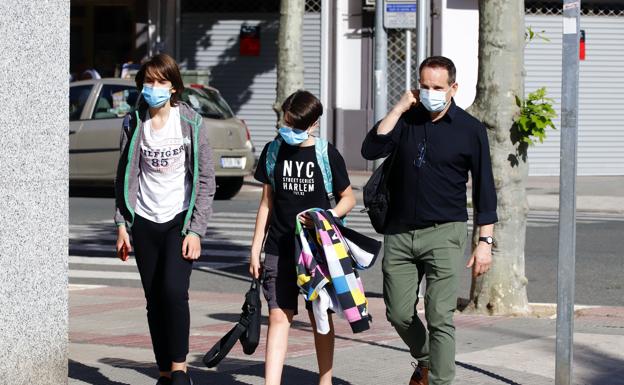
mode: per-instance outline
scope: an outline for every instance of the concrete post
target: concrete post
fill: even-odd
[[[0,347],[0,384],[21,385],[56,385],[67,384],[68,302],[67,298],[68,192],[68,104],[70,0],[51,0],[43,2],[26,0],[0,1],[0,51],[4,54],[0,63],[0,126],[2,130],[0,137],[0,227]]]
[[[574,320],[575,278],[576,227],[576,183],[578,127],[579,89],[579,49],[581,0],[563,0],[562,74],[560,178],[559,237],[557,287],[556,353],[556,366],[555,381],[556,385],[569,385],[573,383],[573,342]]]

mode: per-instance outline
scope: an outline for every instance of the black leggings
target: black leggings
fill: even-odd
[[[190,314],[188,300],[188,292],[193,262],[182,258],[182,250],[183,238],[181,232],[186,212],[182,212],[169,222],[160,224],[148,220],[137,215],[132,228],[132,234],[136,260],[147,302],[147,316],[155,358],[160,371],[170,371],[172,362],[185,362],[189,347]]]

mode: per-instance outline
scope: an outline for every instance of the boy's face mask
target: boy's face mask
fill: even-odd
[[[308,139],[309,135],[307,131],[300,130],[296,129],[286,126],[281,126],[278,131],[280,135],[287,144],[294,146],[298,145],[302,143]]]

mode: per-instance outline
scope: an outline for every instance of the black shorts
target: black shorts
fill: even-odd
[[[269,310],[277,308],[287,310],[293,310],[295,315],[298,313],[298,299],[300,295],[300,290],[297,284],[297,278],[294,258],[281,258],[276,255],[266,253],[263,266],[264,272],[263,291],[264,297],[268,304]],[[306,309],[311,309],[306,301]]]

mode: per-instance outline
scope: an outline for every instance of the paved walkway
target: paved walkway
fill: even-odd
[[[129,288],[70,286],[70,385],[94,384],[101,385],[153,385],[155,372],[145,316],[145,303],[141,289]],[[541,318],[493,317],[456,314],[457,336],[457,377],[455,384],[467,385],[514,384],[554,384],[555,360],[555,319],[548,307]],[[191,373],[197,385],[217,384],[222,385],[262,384],[265,328],[258,352],[251,356],[245,356],[238,345],[217,369],[206,369],[201,362],[202,355],[232,327],[238,316],[247,284],[241,282],[240,293],[191,292],[192,321],[191,340]],[[371,331],[354,335],[344,320],[337,320],[337,333],[334,384],[373,385],[406,384],[411,373],[410,358],[406,348],[385,319],[382,298],[369,298],[374,322]],[[624,385],[624,307],[591,307],[577,310],[575,321],[574,383],[585,385]],[[577,207],[579,211],[597,212],[601,215],[624,218],[624,177],[579,177],[577,181]],[[316,385],[316,369],[311,328],[306,316],[299,314],[292,328],[283,384]],[[527,184],[528,199],[531,210],[558,210],[558,179],[551,177],[530,177]],[[370,174],[353,172],[351,178],[354,188],[359,192]]]
[[[145,316],[145,303],[140,289],[107,287],[71,286],[70,291],[70,385],[94,384],[101,385],[154,385],[155,371]],[[456,319],[458,347],[456,384],[554,384],[554,346],[555,322],[553,317],[534,318],[494,317],[457,314]],[[260,346],[253,356],[245,356],[238,344],[217,369],[206,369],[201,362],[202,354],[230,329],[237,318],[246,284],[241,282],[241,293],[235,294],[204,292],[191,292],[192,322],[190,356],[191,372],[196,384],[218,384],[223,385],[262,384],[265,326]],[[372,330],[359,334],[353,334],[344,320],[336,319],[337,334],[334,384],[373,385],[405,384],[411,373],[409,353],[385,319],[382,298],[370,298],[370,307],[374,320]],[[624,384],[624,308],[601,308],[578,309],[575,321],[575,384],[610,385]],[[316,368],[311,328],[306,316],[301,314],[297,317],[291,332],[288,357],[284,373],[284,384],[316,385]]]

